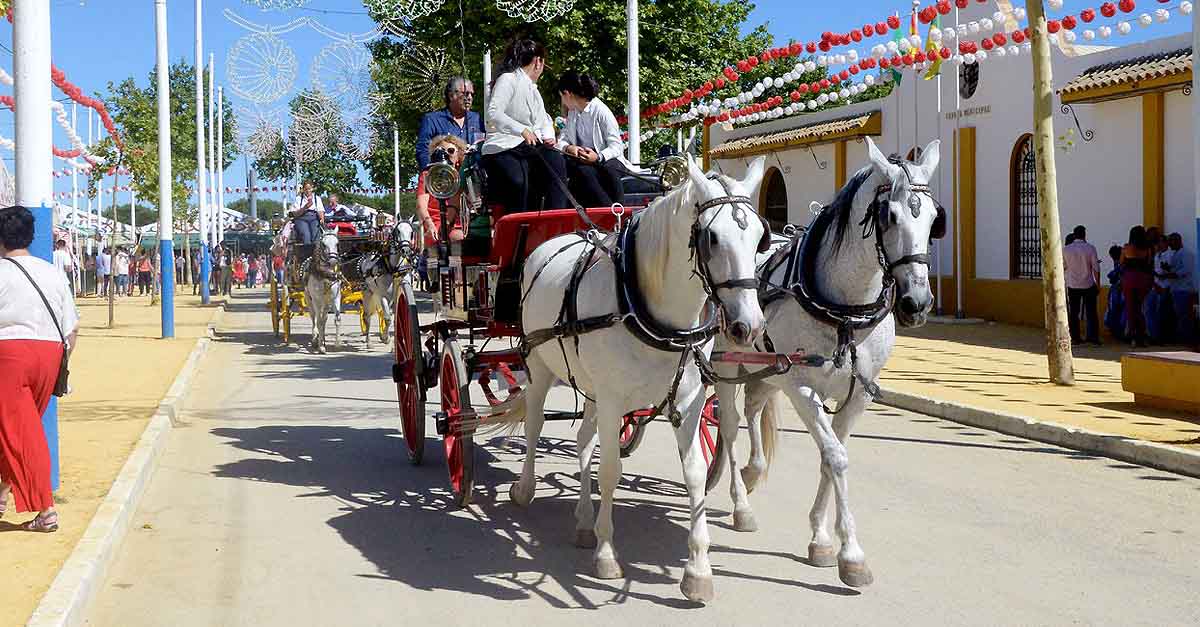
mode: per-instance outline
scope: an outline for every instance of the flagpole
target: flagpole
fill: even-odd
[[[956,311],[954,316],[958,319],[966,318],[963,299],[964,275],[962,263],[962,242],[961,219],[958,176],[960,156],[961,104],[961,63],[955,63],[955,131],[953,140],[954,170],[952,178],[954,182],[954,262],[953,266],[955,279]],[[955,8],[955,22],[956,32],[960,21],[959,8]]]
[[[914,95],[913,99],[914,129],[913,147],[912,150],[915,159],[917,157],[916,152],[920,142],[919,129],[919,81],[917,80],[920,73],[914,68],[913,87]],[[920,0],[912,0],[912,20],[910,23],[914,32],[910,33],[910,37],[919,33],[916,28],[916,17],[920,4]],[[915,46],[916,51],[922,50],[921,46]]]

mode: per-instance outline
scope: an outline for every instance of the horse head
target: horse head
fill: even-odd
[[[939,140],[934,140],[927,145],[915,162],[884,156],[871,139],[867,138],[869,158],[872,166],[882,182],[873,192],[872,201],[863,220],[864,233],[873,232],[881,264],[896,286],[896,319],[902,326],[913,327],[923,325],[933,304],[933,298],[929,281],[929,249],[931,241],[945,236],[946,212],[933,196],[929,182],[939,163]]]
[[[753,343],[762,333],[765,321],[758,299],[755,256],[770,244],[770,227],[758,214],[750,198],[761,182],[765,168],[765,158],[754,159],[742,181],[725,176],[709,176],[689,157],[689,190],[693,220],[690,227],[689,243],[696,261],[696,268],[712,297],[722,308],[725,335],[735,344],[745,346]]]
[[[312,257],[315,270],[322,275],[336,276],[340,260],[338,249],[339,242],[336,230],[325,230],[316,243]]]

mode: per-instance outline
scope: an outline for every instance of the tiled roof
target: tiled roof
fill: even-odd
[[[711,158],[721,158],[768,152],[772,150],[818,143],[831,136],[848,137],[878,133],[878,121],[881,114],[877,111],[858,116],[819,123],[788,130],[745,137],[727,142],[711,150],[709,154]]]
[[[1088,69],[1067,83],[1060,91],[1064,98],[1072,94],[1157,79],[1165,79],[1190,72],[1193,68],[1192,47],[1100,65]]]

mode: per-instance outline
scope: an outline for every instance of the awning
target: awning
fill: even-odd
[[[1063,104],[1095,103],[1132,97],[1148,93],[1171,91],[1191,86],[1192,80],[1192,47],[1092,67],[1067,83],[1059,92]]]
[[[792,148],[822,144],[847,139],[868,136],[879,136],[882,131],[882,114],[878,111],[849,118],[823,122],[784,131],[750,136],[730,141],[710,150],[709,157],[718,159],[736,158],[784,150]]]

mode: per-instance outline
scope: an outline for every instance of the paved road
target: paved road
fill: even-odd
[[[679,624],[1033,624],[1199,625],[1200,481],[956,425],[917,414],[879,408],[866,417],[851,446],[854,507],[876,584],[860,591],[843,587],[834,569],[812,568],[802,560],[808,539],[807,512],[815,487],[816,451],[797,419],[786,424],[781,453],[768,483],[753,495],[761,531],[749,534],[732,531],[729,499],[722,489],[710,498],[717,599],[705,608],[683,601],[677,586],[686,552],[686,500],[672,437],[657,423],[635,456],[627,461],[615,519],[626,580],[600,581],[586,575],[589,553],[573,548],[573,434],[566,423],[550,424],[542,441],[538,500],[526,511],[507,502],[507,488],[519,471],[519,450],[497,445],[481,450],[476,505],[464,511],[449,507],[442,453],[431,439],[424,467],[409,467],[404,457],[386,351],[360,345],[321,356],[274,343],[267,318],[250,299],[237,299],[221,336],[207,355],[182,425],[174,430],[131,532],[90,614],[90,625],[382,625]]]

